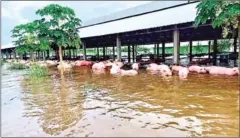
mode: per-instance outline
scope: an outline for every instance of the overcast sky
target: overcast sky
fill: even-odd
[[[1,44],[3,48],[7,45],[12,45],[11,40],[12,42],[11,34],[10,30],[11,31],[14,27],[15,26],[19,24],[29,22],[35,19],[37,19],[40,17],[35,15],[36,10],[45,6],[52,3],[56,3],[61,5],[66,6],[73,8],[76,14],[76,16],[80,18],[83,22],[88,20],[91,19],[109,14],[129,8],[133,7],[147,3],[152,1],[2,1],[1,14],[1,20],[2,28],[1,32],[2,40]]]

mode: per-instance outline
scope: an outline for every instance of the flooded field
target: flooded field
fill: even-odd
[[[180,80],[177,75],[166,78],[149,74],[142,69],[138,76],[130,77],[114,77],[108,73],[104,74],[93,74],[90,68],[83,67],[74,69],[63,76],[55,69],[51,69],[51,76],[43,78],[33,79],[28,78],[25,71],[14,71],[8,70],[3,65],[2,70],[2,136],[104,136],[239,136],[239,98],[238,77],[215,76],[195,74],[190,74],[187,80]]]

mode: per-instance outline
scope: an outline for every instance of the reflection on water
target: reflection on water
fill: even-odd
[[[239,99],[238,82],[237,77],[213,76],[206,75],[192,74],[185,80],[181,80],[176,76],[164,78],[159,76],[148,74],[142,69],[138,76],[130,77],[119,77],[113,76],[108,73],[92,73],[89,68],[78,68],[66,73],[62,76],[55,68],[51,70],[51,76],[45,78],[31,79],[27,78],[24,71],[10,71],[3,68],[2,97],[2,130],[3,136],[239,136]]]

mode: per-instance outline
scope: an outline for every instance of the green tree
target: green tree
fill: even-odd
[[[195,25],[197,26],[200,24],[208,22],[206,21],[211,21],[213,28],[220,27],[224,28],[223,29],[223,37],[225,37],[229,34],[232,34],[234,38],[236,35],[236,31],[238,28],[238,39],[240,42],[240,1],[233,1],[227,0],[229,1],[221,0],[202,0],[197,6],[197,15],[195,19]],[[239,62],[240,60],[240,47],[239,49]]]
[[[231,44],[229,40],[221,40],[218,46],[218,51],[221,51],[222,52],[230,50],[230,48]]]
[[[238,28],[240,31],[240,26],[239,22],[240,18],[240,1],[233,1],[227,0],[229,1],[217,0],[202,0],[197,6],[197,16],[195,20],[195,24],[198,25],[202,23],[205,23],[210,20],[212,23],[213,28],[220,27],[224,28],[223,29],[223,36],[225,37],[230,33],[236,34],[234,30],[235,30]]]
[[[34,22],[29,22],[31,23],[22,24],[15,27],[14,28],[12,31],[12,36],[14,39],[13,43],[16,47],[16,52],[22,56],[25,53],[30,52],[30,56],[32,61],[34,61],[34,59],[33,52],[39,49],[40,44],[40,40],[38,38],[38,34],[36,32],[37,28],[38,30],[38,25]]]
[[[58,46],[59,50],[60,66],[61,64],[62,69],[66,70],[65,69],[63,65],[62,51],[62,47],[74,47],[79,48],[81,44],[80,38],[78,34],[78,32],[76,28],[81,26],[81,21],[79,18],[75,17],[75,13],[72,9],[68,7],[64,7],[56,4],[51,4],[49,5],[36,11],[36,14],[42,16],[41,20],[36,21],[41,25],[41,26],[39,34],[42,36],[50,42]]]

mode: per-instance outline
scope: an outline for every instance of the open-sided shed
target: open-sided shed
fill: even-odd
[[[135,12],[134,14],[131,12],[127,14],[129,10],[124,11],[123,12],[122,16],[118,15],[120,13],[115,13],[115,16],[104,17],[103,19],[99,18],[94,23],[94,20],[90,23],[79,28],[79,34],[84,44],[83,48],[110,47],[116,46],[118,52],[117,54],[120,61],[121,55],[120,48],[121,50],[121,45],[127,46],[131,46],[134,51],[134,46],[139,45],[156,44],[158,49],[161,42],[163,49],[163,54],[165,53],[164,50],[165,43],[174,42],[174,63],[179,63],[180,42],[190,42],[190,48],[192,45],[192,41],[214,40],[215,49],[214,54],[217,46],[217,40],[222,38],[221,32],[223,31],[219,28],[213,29],[210,23],[205,24],[198,27],[194,27],[194,22],[196,15],[197,10],[196,7],[199,2],[195,1],[196,2],[172,2],[167,5],[165,1],[165,6],[159,6],[156,9],[156,5],[164,4],[163,1],[156,1],[141,6],[140,9],[146,12]],[[139,7],[134,7],[129,11],[139,11]],[[214,60],[216,57],[216,53],[213,56]],[[163,59],[166,55],[162,55]],[[157,57],[160,55],[157,53]],[[151,6],[153,8],[151,11]],[[191,56],[191,49],[190,54]]]

